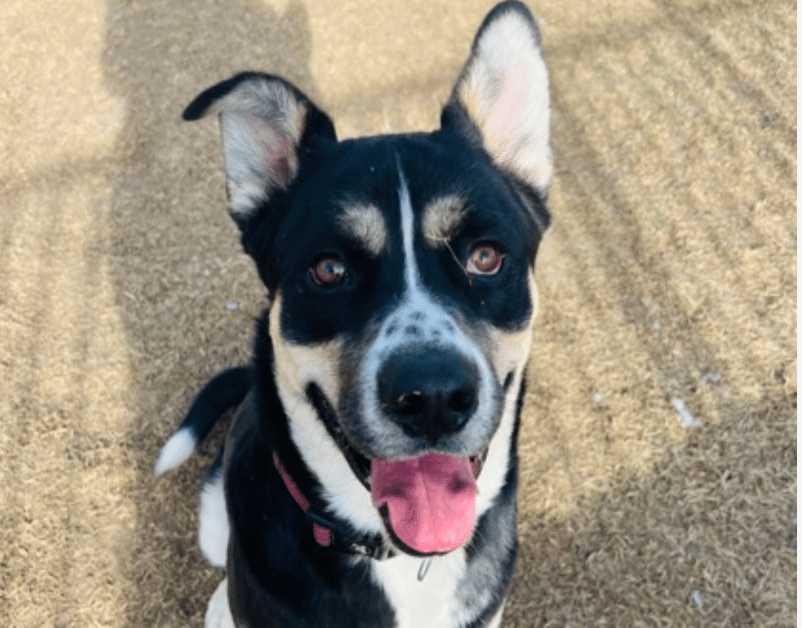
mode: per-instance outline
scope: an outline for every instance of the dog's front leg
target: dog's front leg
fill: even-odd
[[[488,625],[488,628],[499,628],[501,625],[501,621],[504,608],[505,604],[503,602],[498,611]]]
[[[205,617],[204,628],[236,628],[230,609],[228,598],[227,583],[227,578],[224,578],[215,591],[210,599]]]

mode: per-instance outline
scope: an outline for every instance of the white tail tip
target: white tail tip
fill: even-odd
[[[186,461],[193,453],[197,444],[196,438],[188,428],[183,428],[174,433],[162,448],[155,466],[155,475],[158,477],[168,471],[175,469]]]

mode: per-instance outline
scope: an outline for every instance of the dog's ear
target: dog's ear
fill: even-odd
[[[549,142],[550,112],[547,69],[541,53],[541,42],[539,29],[529,10],[518,1],[500,3],[489,13],[477,32],[469,58],[458,79],[441,118],[443,128],[455,128],[483,146],[497,165],[537,191],[543,199],[547,196],[553,173],[552,157]]]
[[[278,193],[287,189],[295,178],[304,159],[312,156],[326,145],[336,141],[334,127],[330,119],[296,88],[280,77],[246,71],[209,88],[196,97],[183,113],[184,120],[195,120],[213,113],[219,115],[224,154],[227,190],[231,215],[243,231],[263,207]]]

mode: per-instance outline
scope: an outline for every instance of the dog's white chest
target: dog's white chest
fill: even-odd
[[[465,623],[458,594],[458,586],[465,574],[466,566],[465,552],[460,549],[448,555],[432,558],[425,575],[420,580],[421,568],[424,559],[401,555],[388,560],[374,563],[372,571],[375,581],[382,587],[394,610],[398,628],[457,628]]]

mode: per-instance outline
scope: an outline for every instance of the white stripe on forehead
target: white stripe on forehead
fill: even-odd
[[[397,163],[399,178],[399,200],[405,268],[405,284],[409,292],[408,297],[421,291],[420,279],[414,249],[414,215],[406,179],[401,166],[400,161],[397,157]]]

